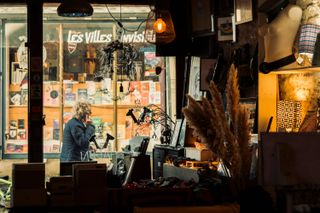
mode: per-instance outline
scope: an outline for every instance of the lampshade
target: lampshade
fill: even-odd
[[[86,1],[88,0],[64,0],[59,6],[57,9],[57,13],[59,16],[68,17],[82,17],[91,16],[93,13],[93,9],[91,5]]]
[[[146,24],[145,35],[146,40],[151,43],[157,43],[159,44],[164,43],[168,43],[172,42],[175,38],[176,36],[174,27],[170,12],[167,10],[153,10],[149,12],[148,17]]]

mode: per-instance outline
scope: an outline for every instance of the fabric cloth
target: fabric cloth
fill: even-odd
[[[314,48],[316,41],[318,33],[320,33],[320,27],[319,25],[309,24],[305,24],[301,26],[301,27],[299,39],[299,46],[298,50],[300,54],[304,53],[313,54],[314,52]]]
[[[89,149],[89,140],[94,133],[95,132],[95,128],[94,126],[90,124],[85,126],[82,122],[75,118],[73,118],[69,120],[65,126],[63,134],[63,140],[62,149],[60,157],[60,161],[83,161],[84,159],[89,160],[88,155],[86,158],[87,153]]]

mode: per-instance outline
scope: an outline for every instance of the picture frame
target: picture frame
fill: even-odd
[[[209,33],[213,34],[215,30],[214,21],[213,8],[212,10],[213,4],[214,3],[210,0],[191,0],[192,23],[192,33],[194,34]]]
[[[202,94],[202,93],[200,90],[200,57],[191,56],[190,68],[189,77],[188,90],[188,94],[193,98],[198,101],[201,100]]]
[[[235,22],[235,16],[233,15],[234,16],[223,17],[219,17],[217,21],[218,29],[218,41],[231,41],[235,42],[236,41]]]
[[[248,22],[253,21],[252,1],[253,0],[235,0],[234,3],[235,10],[234,8],[235,14],[235,23],[236,25]]]
[[[172,147],[176,147],[178,142],[180,130],[181,130],[182,119],[176,119],[176,121],[174,129],[173,136],[172,135],[170,146]]]
[[[200,68],[200,91],[209,91],[209,89],[210,81],[213,80],[217,64],[217,59],[201,59]]]
[[[187,126],[185,117],[184,119],[183,117],[182,122],[179,135],[178,143],[177,145],[181,147],[184,147],[186,136],[186,132]]]

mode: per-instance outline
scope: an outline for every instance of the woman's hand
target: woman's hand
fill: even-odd
[[[85,119],[85,123],[88,124],[92,124],[92,121],[89,115],[86,115]]]

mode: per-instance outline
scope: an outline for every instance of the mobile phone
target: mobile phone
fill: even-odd
[[[86,114],[82,114],[84,115],[80,116],[80,120],[84,122],[86,121]]]

